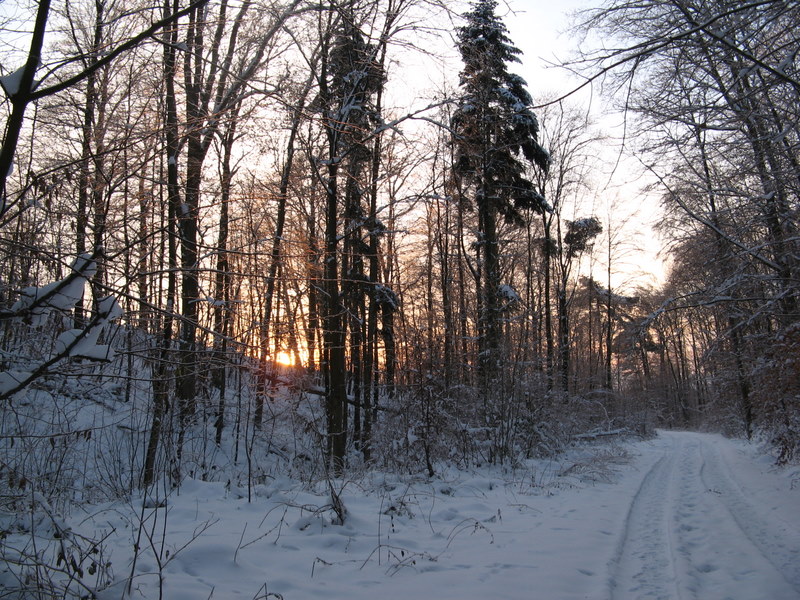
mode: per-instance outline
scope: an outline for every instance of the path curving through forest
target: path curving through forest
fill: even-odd
[[[221,483],[187,479],[177,495],[170,496],[167,511],[154,507],[147,518],[163,525],[170,556],[161,573],[153,554],[143,550],[135,565],[136,597],[164,597],[173,600],[191,600],[208,597],[244,600],[269,596],[293,599],[405,600],[412,598],[452,600],[800,600],[800,465],[778,469],[762,447],[713,434],[661,431],[653,439],[580,445],[553,461],[534,460],[523,473],[502,471],[495,466],[473,471],[451,471],[447,477],[406,479],[384,473],[365,494],[367,479],[341,488],[340,497],[349,511],[344,525],[334,524],[328,489],[314,490],[281,482],[259,487],[249,503],[244,492]],[[132,569],[130,527],[140,512],[127,513],[115,502],[89,520],[82,514],[68,525],[84,535],[114,528],[104,551],[121,571]],[[116,600],[126,579],[124,574],[98,598]]]
[[[737,454],[736,449],[721,437],[687,432],[661,432],[652,449],[660,455],[646,471],[630,501],[613,558],[609,564],[609,586],[613,600],[654,599],[675,600],[706,599],[749,599],[792,600],[800,598],[800,531],[792,516],[770,501],[770,490],[760,489],[753,464]]]

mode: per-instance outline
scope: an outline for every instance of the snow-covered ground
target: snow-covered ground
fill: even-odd
[[[382,600],[407,598],[466,599],[696,599],[777,600],[800,598],[800,469],[778,469],[753,446],[714,435],[682,432],[660,432],[656,439],[614,446],[600,445],[584,448],[556,462],[533,461],[528,469],[505,473],[497,468],[464,473],[448,472],[435,479],[374,475],[332,484],[348,511],[342,526],[330,504],[328,481],[311,490],[293,482],[273,480],[255,489],[251,503],[243,490],[227,489],[224,484],[188,481],[160,507],[143,508],[141,498],[130,505],[108,505],[70,519],[69,527],[95,537],[110,532],[103,560],[110,561],[116,583],[102,593],[100,598],[121,598],[131,573],[130,598],[181,600],[252,598]],[[140,548],[134,564],[134,545]]]

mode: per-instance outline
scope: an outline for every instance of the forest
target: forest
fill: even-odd
[[[279,474],[303,481],[325,480],[367,470],[434,475],[444,466],[506,465],[559,453],[579,439],[651,434],[655,428],[698,429],[763,440],[776,448],[779,463],[797,460],[800,435],[800,4],[789,0],[604,0],[573,15],[572,52],[558,67],[571,73],[575,83],[556,95],[515,73],[524,57],[509,35],[508,23],[536,19],[537,3],[419,0],[8,0],[0,5],[0,80],[4,126],[0,159],[0,512],[0,549],[9,562],[8,520],[31,511],[31,500],[63,515],[79,504],[170,492],[188,478],[253,487]],[[619,217],[645,201],[658,204],[658,229],[637,234],[660,239],[668,271],[657,283],[625,276],[629,263],[643,260],[628,243]],[[605,192],[601,162],[619,160],[613,147],[636,165],[635,185],[609,210],[595,200]],[[624,118],[624,139],[601,128],[577,93],[590,88],[606,110]],[[16,548],[13,561],[28,567],[41,559]]]

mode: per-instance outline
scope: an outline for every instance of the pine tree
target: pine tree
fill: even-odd
[[[458,46],[464,65],[460,78],[462,94],[452,122],[455,135],[455,173],[460,179],[466,196],[471,196],[477,212],[479,238],[476,245],[480,268],[478,288],[479,310],[479,360],[484,386],[488,390],[497,373],[500,355],[501,324],[499,291],[501,282],[498,231],[498,220],[501,216],[508,222],[523,226],[523,210],[543,213],[549,205],[526,176],[526,162],[546,171],[550,156],[538,142],[539,124],[531,109],[532,99],[522,78],[508,71],[508,63],[519,61],[520,50],[513,46],[502,21],[495,13],[497,3],[493,0],[478,0],[465,16],[466,24],[457,30]]]

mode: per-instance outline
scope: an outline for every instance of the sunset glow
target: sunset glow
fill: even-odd
[[[289,366],[293,366],[295,363],[294,357],[289,353],[284,351],[281,351],[276,354],[275,358],[275,362],[276,362],[282,365]]]

